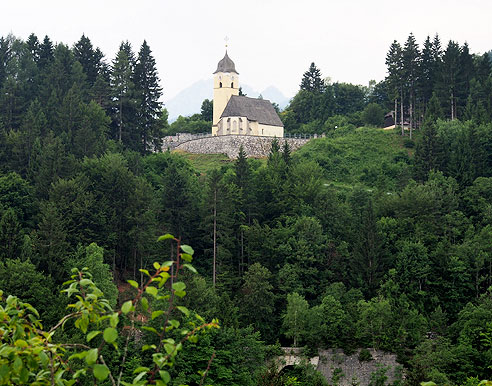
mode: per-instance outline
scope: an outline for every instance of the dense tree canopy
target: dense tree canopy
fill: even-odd
[[[419,47],[412,34],[403,45],[393,41],[387,56],[388,76],[383,82],[365,87],[324,80],[314,62],[302,80],[301,88],[281,115],[287,131],[327,133],[295,152],[280,138],[273,141],[269,157],[263,160],[248,159],[242,148],[236,161],[230,162],[210,156],[187,156],[159,150],[162,136],[183,130],[201,131],[210,126],[211,101],[205,100],[200,113],[167,125],[167,112],[160,103],[162,91],[151,50],[144,41],[137,55],[128,42],[123,42],[110,65],[85,35],[72,48],[30,35],[26,42],[11,35],[0,39],[0,290],[35,304],[48,331],[62,316],[67,299],[60,297],[60,289],[73,268],[92,270],[92,281],[104,291],[108,306],[123,307],[145,281],[153,261],[177,260],[178,253],[165,242],[155,243],[157,236],[169,232],[196,249],[194,264],[200,275],[187,280],[187,287],[167,285],[161,288],[189,294],[175,304],[193,309],[208,317],[218,316],[222,327],[182,351],[187,354],[168,370],[176,382],[201,382],[196,370],[209,370],[207,381],[217,385],[255,385],[270,379],[288,379],[263,368],[272,344],[306,346],[312,351],[335,346],[350,352],[357,348],[374,347],[397,353],[407,372],[406,384],[414,386],[425,380],[456,385],[476,386],[468,377],[490,378],[491,343],[492,227],[492,177],[491,68],[489,55],[470,54],[470,47],[452,41],[443,49],[437,35]],[[133,370],[152,365],[152,358],[139,352],[142,339],[157,348],[159,344],[151,328],[161,328],[151,315],[130,319],[113,328],[130,343],[121,379],[131,382]],[[394,109],[395,120],[415,129],[414,139],[403,138],[394,132],[356,126],[380,126],[384,113]],[[85,341],[75,325],[66,323],[66,329],[53,337],[74,345]],[[149,321],[148,329],[125,330],[120,326]],[[163,304],[149,292],[150,305],[152,312]],[[108,369],[120,370],[120,356],[107,364]],[[295,372],[308,385],[308,370]],[[189,323],[184,315],[175,323]],[[9,312],[17,312],[10,299]],[[0,381],[5,377],[0,364]]]

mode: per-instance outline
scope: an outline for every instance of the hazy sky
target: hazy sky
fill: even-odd
[[[293,96],[297,90],[303,73],[313,60],[322,71],[322,75],[333,80],[366,85],[370,79],[381,80],[385,77],[385,55],[394,38],[402,44],[412,31],[420,45],[428,35],[439,33],[444,47],[451,38],[461,44],[467,41],[473,53],[482,53],[492,49],[492,1],[486,0],[412,0],[408,1],[388,0],[295,0],[194,0],[138,0],[86,0],[82,1],[58,0],[7,0],[2,2],[0,18],[0,36],[11,33],[25,40],[32,31],[41,39],[47,34],[53,41],[73,45],[84,32],[105,54],[108,61],[113,58],[122,40],[129,40],[136,52],[145,38],[156,59],[165,101],[198,80],[210,78],[224,52],[224,37],[229,36],[229,53],[240,75],[240,80],[259,91],[273,84],[287,96]]]

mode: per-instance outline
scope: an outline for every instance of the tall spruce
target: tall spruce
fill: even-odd
[[[140,135],[141,144],[140,149],[143,152],[160,149],[163,135],[160,131],[159,120],[162,104],[159,100],[162,95],[162,89],[159,85],[159,79],[155,61],[147,42],[144,40],[139,52],[134,74],[135,94],[138,108],[137,112],[138,128]]]
[[[84,73],[86,74],[89,85],[92,86],[95,82],[98,74],[99,74],[102,67],[102,60],[104,55],[102,53],[99,49],[94,49],[90,39],[83,34],[79,41],[75,44],[73,49],[74,59],[80,62],[83,68]]]
[[[404,90],[403,83],[403,58],[401,45],[395,40],[391,45],[386,57],[386,63],[388,75],[387,80],[391,95],[394,101],[394,112],[395,126],[398,121],[398,98],[400,98],[400,105],[401,109],[400,116],[400,123],[402,135],[404,134],[403,119],[403,94]]]
[[[442,105],[445,106],[446,115],[452,120],[457,119],[457,106],[456,102],[457,96],[457,85],[459,68],[460,54],[460,47],[455,41],[449,41],[447,48],[442,57],[442,62],[439,81],[437,86]]]
[[[114,105],[116,128],[115,139],[128,146],[135,141],[134,135],[136,131],[134,117],[136,105],[134,98],[135,94],[135,88],[133,80],[133,74],[135,63],[135,58],[130,43],[126,42],[122,42],[119,50],[115,58],[112,63],[111,80],[111,85]]]
[[[418,76],[420,55],[419,48],[414,36],[410,34],[405,43],[403,50],[403,73],[405,80],[405,85],[407,89],[408,101],[409,122],[410,138],[412,138],[412,132],[415,123],[414,120],[416,100],[416,89],[418,80]]]
[[[320,93],[323,93],[325,89],[324,83],[321,77],[321,72],[316,66],[314,62],[310,66],[308,70],[304,74],[300,86],[301,91],[302,90]]]

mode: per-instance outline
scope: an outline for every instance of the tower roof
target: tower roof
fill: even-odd
[[[234,62],[228,57],[227,50],[226,51],[224,58],[219,61],[218,64],[217,69],[214,73],[222,72],[226,73],[229,72],[233,72],[237,74],[240,74],[236,71]]]

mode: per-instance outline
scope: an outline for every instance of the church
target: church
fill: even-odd
[[[283,124],[270,101],[262,99],[252,98],[239,95],[239,73],[236,71],[234,62],[230,59],[226,51],[224,58],[219,61],[217,69],[214,73],[213,114],[212,136],[233,135],[243,135],[277,137],[283,137],[284,131]]]

